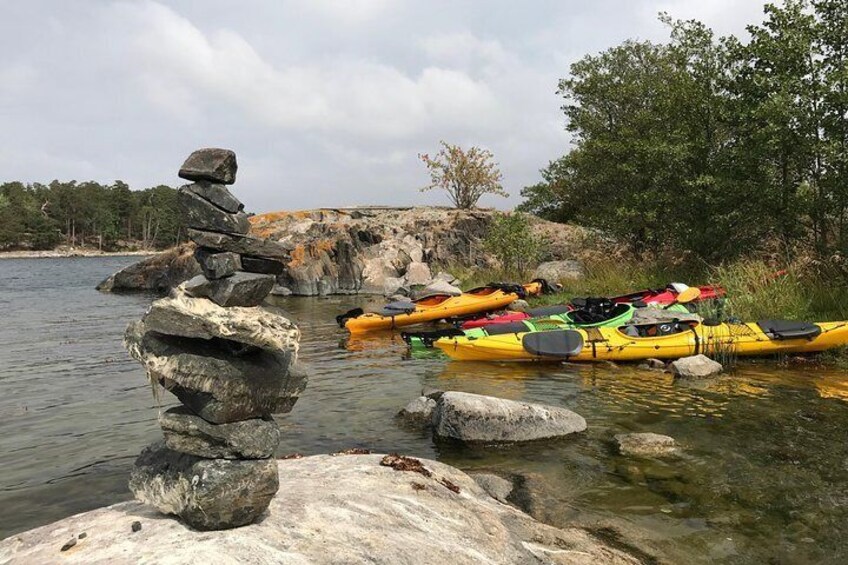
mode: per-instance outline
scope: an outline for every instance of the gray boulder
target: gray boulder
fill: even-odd
[[[297,327],[285,317],[261,308],[225,308],[203,298],[193,298],[178,291],[174,296],[157,300],[152,303],[143,318],[146,329],[162,334],[207,340],[218,338],[273,351],[294,353],[297,349],[300,333]]]
[[[624,455],[647,456],[647,457],[668,455],[676,453],[676,447],[675,440],[669,436],[652,433],[627,433],[614,435],[614,440],[620,453]]]
[[[245,255],[241,257],[242,270],[253,273],[269,274],[274,275],[278,275],[283,273],[285,269],[285,265],[280,261]]]
[[[452,296],[458,296],[463,293],[462,289],[442,280],[434,280],[427,285],[424,289],[419,292],[420,295],[441,294],[446,294]]]
[[[250,229],[250,223],[247,216],[243,211],[233,214],[226,212],[193,192],[180,188],[177,193],[177,201],[185,224],[192,228],[220,232],[239,234],[246,234]]]
[[[528,302],[522,299],[518,299],[507,305],[506,309],[512,311],[521,312],[525,312],[531,308]]]
[[[226,459],[262,459],[272,457],[280,439],[280,429],[273,419],[253,419],[223,424],[214,424],[202,419],[185,406],[170,408],[159,416],[159,424],[163,431],[167,447],[174,451],[211,459],[221,458]]]
[[[237,529],[205,532],[193,531],[177,521],[162,518],[139,502],[129,501],[86,512],[0,540],[0,563],[97,563],[122,565],[132,563],[359,563],[419,565],[438,563],[465,565],[488,563],[571,565],[579,563],[602,563],[606,565],[635,565],[649,560],[660,561],[649,554],[636,557],[619,548],[629,547],[630,538],[617,539],[614,547],[578,527],[558,528],[539,522],[514,507],[497,502],[462,471],[436,461],[420,460],[431,476],[381,465],[383,454],[334,456],[322,455],[275,461],[283,483],[260,522]],[[60,555],[59,550],[71,533],[90,532],[72,551]],[[130,523],[141,521],[143,530],[130,535]],[[447,489],[446,484],[455,485],[459,493]]]
[[[307,386],[309,375],[308,371],[305,365],[297,360],[290,365],[287,377],[284,381],[282,386],[278,394],[276,406],[273,410],[273,414],[284,414],[290,412],[293,408],[298,399]]]
[[[272,258],[279,258],[288,259],[294,247],[273,240],[229,233],[229,234],[190,228],[186,231],[190,239],[201,246],[217,249],[224,251],[229,251],[244,255]]]
[[[472,473],[472,477],[482,489],[495,499],[503,503],[507,503],[507,499],[513,490],[513,483],[508,480],[496,475],[489,473]]]
[[[175,287],[202,272],[201,268],[194,257],[195,245],[188,243],[148,257],[123,269],[109,276],[96,287],[99,291],[110,292],[147,290],[165,291]]]
[[[670,363],[669,367],[671,371],[676,378],[690,378],[694,379],[710,377],[722,372],[723,368],[721,364],[713,360],[702,354],[679,359]]]
[[[436,406],[436,401],[425,396],[421,396],[410,402],[403,408],[399,411],[398,416],[403,420],[411,424],[418,425],[427,425],[431,424],[433,412]]]
[[[430,268],[426,263],[420,262],[411,262],[407,267],[405,275],[405,281],[407,286],[418,285],[427,285],[432,279]]]
[[[207,421],[218,424],[268,416],[276,411],[288,377],[292,356],[287,352],[271,352],[233,342],[205,340],[168,336],[145,330],[143,322],[130,323],[123,341],[131,356],[144,365],[151,380],[159,383],[193,411]]]
[[[229,185],[235,182],[237,167],[236,154],[231,150],[216,148],[204,148],[195,151],[188,157],[179,170],[179,177],[193,181],[207,181]]]
[[[208,248],[198,247],[195,253],[195,258],[200,265],[204,275],[208,279],[213,280],[231,276],[237,271],[241,269],[241,260],[239,255],[231,252],[218,252]]]
[[[566,280],[578,280],[584,278],[584,270],[583,266],[579,261],[571,260],[563,260],[559,261],[552,261],[541,263],[536,269],[532,278],[541,278],[553,283],[557,283]]]
[[[274,459],[239,460],[221,459],[207,459],[173,451],[159,442],[146,448],[137,459],[130,475],[129,488],[137,500],[152,506],[161,512],[178,516],[190,526],[198,530],[220,530],[243,526],[254,522],[265,512],[279,487],[277,464]]]
[[[201,274],[188,281],[182,287],[186,293],[194,297],[204,297],[223,307],[239,306],[244,307],[250,307],[259,305],[271,291],[275,284],[275,277],[271,275],[239,271],[228,277],[211,281]]]
[[[293,294],[292,290],[287,287],[277,284],[275,284],[270,293],[272,296],[285,297],[290,296]]]
[[[438,437],[454,439],[467,442],[515,442],[562,437],[587,429],[584,417],[564,408],[509,400],[462,392],[449,391],[444,393],[438,401],[433,417],[434,431]]]
[[[433,278],[434,281],[438,281],[437,280],[446,282],[449,284],[455,284],[459,280],[451,274],[444,271],[439,271]]]
[[[244,206],[238,199],[229,192],[225,185],[203,181],[199,181],[192,184],[186,185],[182,188],[208,201],[216,206],[226,212],[235,214],[243,210]]]

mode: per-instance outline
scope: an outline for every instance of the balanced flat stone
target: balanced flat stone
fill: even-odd
[[[280,429],[273,419],[253,419],[223,424],[214,424],[206,421],[184,406],[170,408],[159,416],[159,424],[163,431],[167,447],[175,451],[206,458],[243,459],[264,459],[272,456],[280,440]]]
[[[255,418],[265,418],[276,411],[282,392],[286,388],[292,357],[288,352],[271,352],[251,347],[236,356],[231,349],[232,343],[219,340],[205,340],[168,336],[147,330],[141,321],[129,324],[123,343],[131,356],[144,365],[151,380],[159,383],[199,416],[211,423],[220,424]]]
[[[439,398],[433,417],[435,436],[469,442],[517,442],[561,437],[585,430],[587,426],[583,417],[565,408],[515,401],[462,392],[448,391]]]
[[[179,170],[179,177],[189,180],[196,181],[204,180],[229,185],[235,182],[237,167],[236,154],[231,150],[216,148],[204,148],[195,151],[188,157]]]
[[[246,234],[250,228],[250,223],[247,215],[243,212],[231,214],[223,210],[192,192],[182,188],[177,191],[178,204],[183,215],[183,220],[189,227],[219,232],[239,234]]]
[[[201,246],[253,256],[271,258],[279,258],[288,261],[292,250],[294,246],[283,244],[273,240],[242,235],[227,234],[199,229],[187,229],[189,239]]]
[[[244,206],[236,197],[232,195],[225,185],[206,181],[198,181],[198,182],[186,185],[182,188],[206,200],[225,211],[231,213],[236,213],[242,211]]]
[[[270,275],[238,271],[232,275],[223,279],[209,280],[201,274],[184,283],[183,287],[188,294],[195,297],[203,297],[208,298],[217,304],[224,307],[231,307],[235,306],[246,307],[257,306],[267,297],[276,282],[275,276]]]
[[[239,307],[225,308],[203,298],[194,298],[176,290],[174,296],[153,301],[142,320],[147,330],[169,335],[209,340],[215,338],[219,338],[278,352],[288,352],[294,357],[297,351],[300,333],[297,327],[287,318],[261,308],[245,308]]]
[[[152,506],[161,512],[178,516],[190,526],[198,530],[218,530],[239,527],[252,523],[264,513],[279,488],[277,464],[274,459],[235,460],[227,459],[207,459],[173,451],[160,441],[144,449],[137,459],[130,475],[129,487],[136,499]]]
[[[206,278],[211,280],[223,278],[233,275],[237,270],[241,270],[241,262],[240,255],[230,252],[218,252],[208,248],[198,247],[195,253],[195,258],[200,265]]]
[[[255,257],[244,255],[241,259],[242,270],[249,272],[267,274],[278,275],[283,273],[285,269],[285,265],[279,261],[257,257]]]

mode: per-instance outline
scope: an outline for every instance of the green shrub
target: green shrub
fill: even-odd
[[[527,215],[521,213],[499,214],[495,215],[483,242],[484,249],[494,255],[501,264],[504,275],[523,281],[529,276],[531,270],[539,261],[544,251],[542,242],[532,232],[530,222]]]

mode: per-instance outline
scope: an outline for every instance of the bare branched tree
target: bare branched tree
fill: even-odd
[[[421,189],[421,192],[434,189],[445,189],[456,208],[467,209],[475,207],[480,198],[487,193],[507,197],[508,193],[501,186],[502,175],[492,153],[488,150],[475,147],[465,150],[458,146],[441,141],[441,148],[434,158],[425,153],[418,155],[427,168],[431,177],[429,185]]]

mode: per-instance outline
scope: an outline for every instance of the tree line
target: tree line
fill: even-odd
[[[845,0],[787,0],[781,5],[766,4],[762,24],[748,26],[749,40],[719,36],[699,21],[675,21],[661,13],[671,32],[667,43],[632,40],[576,62],[558,85],[568,129],[573,135],[573,149],[541,170],[542,182],[524,189],[522,209],[556,221],[569,221],[600,228],[629,242],[635,250],[683,249],[713,261],[768,247],[790,253],[799,249],[828,253],[848,251],[848,4]]]
[[[149,249],[158,249],[175,245],[186,238],[177,205],[176,189],[162,185],[135,191],[120,180],[108,186],[93,182],[66,182],[54,181],[49,184],[10,182],[0,185],[0,249],[51,249],[61,244],[95,247],[105,250],[139,247]]]

